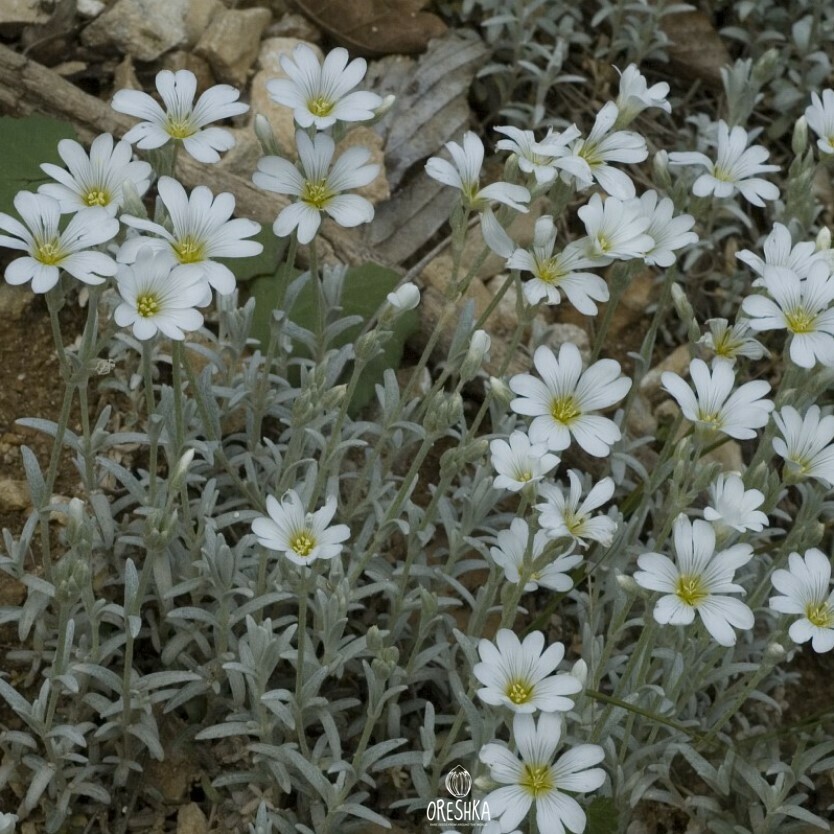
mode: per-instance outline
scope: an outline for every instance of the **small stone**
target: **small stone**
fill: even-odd
[[[91,19],[99,16],[106,9],[106,4],[100,0],[77,0],[76,9],[80,17]]]
[[[24,510],[30,506],[30,500],[27,482],[22,480],[7,478],[2,478],[0,481],[0,510],[7,511],[13,511]]]
[[[15,320],[20,319],[31,304],[35,297],[28,286],[15,286],[7,284],[4,281],[0,286],[0,316],[4,319],[11,319]]]
[[[630,435],[636,438],[656,436],[658,426],[657,421],[652,412],[650,403],[642,392],[638,392],[632,399],[626,422],[626,426]]]
[[[548,337],[546,343],[552,350],[558,353],[558,349],[564,344],[571,343],[577,347],[584,363],[589,363],[591,350],[588,333],[580,326],[570,323],[557,323],[548,327]]]
[[[643,394],[650,398],[659,392],[662,383],[661,374],[667,371],[675,373],[683,377],[690,365],[690,353],[688,345],[681,345],[647,373],[640,382],[640,389]]]
[[[744,464],[741,447],[735,440],[730,439],[706,454],[702,458],[702,462],[715,462],[720,464],[723,472],[743,472],[746,468]]]
[[[391,197],[390,187],[386,176],[383,143],[382,137],[377,134],[374,130],[366,126],[358,126],[350,129],[339,143],[335,152],[335,158],[339,157],[343,152],[352,147],[364,147],[370,151],[371,155],[366,164],[378,164],[380,169],[376,178],[366,186],[354,190],[354,193],[366,198],[375,205]]]
[[[266,35],[270,38],[294,38],[313,43],[320,43],[322,39],[322,32],[303,15],[294,13],[287,13],[267,28]]]
[[[200,39],[215,19],[223,13],[225,7],[221,0],[189,0],[189,8],[185,23],[187,38],[187,45],[192,48]]]
[[[86,62],[80,61],[66,61],[51,68],[54,72],[62,77],[70,77],[86,70],[88,66]]]
[[[39,0],[1,0],[0,5],[0,31],[10,34],[17,32],[24,26],[45,24],[49,19],[50,15],[44,10]]]
[[[190,6],[189,0],[119,0],[97,18],[82,32],[81,39],[85,46],[95,49],[113,47],[141,61],[153,61],[168,51],[188,44],[188,30],[185,22]]]
[[[114,88],[118,90],[123,89],[143,91],[143,87],[139,81],[134,68],[133,61],[130,55],[125,55],[124,59],[115,67],[113,79]]]
[[[177,815],[177,823],[176,834],[206,834],[208,831],[208,821],[205,815],[198,805],[192,802],[180,808]]]
[[[616,309],[612,318],[610,330],[610,337],[616,340],[622,335],[633,329],[647,314],[648,307],[656,300],[656,282],[654,272],[648,271],[638,273],[632,278],[625,290]]]
[[[285,157],[294,160],[297,156],[295,138],[296,129],[292,109],[274,102],[269,96],[266,83],[277,78],[287,78],[286,74],[280,64],[280,55],[291,56],[295,46],[304,42],[294,38],[270,38],[262,42],[258,62],[261,69],[252,80],[250,95],[250,119],[254,121],[254,116],[259,113],[267,119],[272,127],[275,138]],[[313,50],[319,60],[323,61],[323,54],[317,45],[307,43]]]
[[[226,10],[215,17],[198,42],[195,52],[209,62],[217,78],[221,81],[235,85],[243,85],[246,81],[248,73],[258,56],[261,35],[271,19],[270,10],[262,8],[252,8],[241,10]]]
[[[232,134],[235,140],[235,146],[224,154],[218,166],[246,179],[250,179],[257,166],[258,161],[263,155],[263,151],[259,141],[251,128],[233,129],[226,128],[228,132]]]

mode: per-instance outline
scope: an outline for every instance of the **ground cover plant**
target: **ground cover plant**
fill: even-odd
[[[0,569],[24,590],[0,611],[9,646],[0,677],[0,832],[148,831],[346,834],[381,830],[542,834],[677,831],[731,834],[827,830],[834,813],[831,707],[824,678],[815,679],[823,708],[803,709],[802,668],[830,671],[834,632],[830,523],[834,482],[834,275],[829,167],[834,151],[834,93],[828,60],[834,18],[815,4],[714,4],[730,54],[709,89],[668,76],[672,21],[692,11],[677,4],[605,1],[588,10],[554,0],[472,0],[433,8],[450,26],[479,31],[450,48],[490,50],[468,90],[480,115],[421,155],[427,135],[397,136],[397,123],[432,63],[423,63],[412,89],[340,45],[287,47],[265,88],[293,130],[257,113],[250,125],[259,147],[247,176],[274,205],[272,228],[236,214],[239,199],[215,185],[224,158],[236,149],[249,102],[231,83],[201,85],[191,69],[158,69],[147,89],[117,89],[108,104],[134,121],[125,135],[56,141],[41,184],[15,189],[0,222],[6,281],[44,300],[63,394],[58,414],[19,414],[16,426],[47,440],[48,455],[20,446],[31,510],[3,535]],[[435,224],[398,262],[355,267],[329,243],[333,228],[402,252],[409,234],[384,235],[377,216],[403,217],[369,192],[391,153],[403,194],[422,195]],[[388,131],[385,155],[371,141],[344,141],[358,125]],[[174,796],[165,793],[177,770],[200,775]],[[71,495],[55,493],[69,454]],[[200,183],[183,183],[184,165],[200,165]],[[306,10],[323,27],[321,3]]]

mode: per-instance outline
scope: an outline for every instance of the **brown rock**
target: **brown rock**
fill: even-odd
[[[246,82],[249,71],[258,55],[261,36],[271,19],[270,10],[263,8],[252,8],[241,10],[226,10],[214,17],[211,23],[198,42],[195,52],[209,62],[218,80],[231,84],[240,86]]]
[[[193,47],[199,41],[214,19],[224,11],[225,7],[221,0],[190,0],[189,4],[188,13],[185,19],[185,26],[188,46]]]
[[[220,168],[224,168],[235,174],[249,179],[256,169],[258,160],[264,155],[260,144],[251,127],[237,129],[226,129],[234,136],[235,142],[234,147],[226,153],[218,164]]]
[[[125,89],[142,91],[143,88],[137,77],[131,56],[126,54],[124,59],[117,65],[114,72],[113,82],[115,90]]]
[[[668,15],[663,18],[660,27],[670,40],[667,49],[669,60],[669,68],[672,74],[691,80],[700,80],[719,88],[722,84],[720,69],[724,66],[730,64],[732,60],[727,48],[718,33],[710,17],[700,10],[691,10]]]
[[[690,353],[688,345],[681,345],[647,373],[640,382],[640,389],[643,394],[650,398],[657,394],[662,383],[661,377],[663,372],[668,371],[673,372],[681,376],[685,376],[690,364]]]
[[[196,76],[198,94],[217,83],[211,68],[207,61],[193,53],[183,50],[177,50],[167,55],[163,61],[163,66],[171,71],[188,70]]]
[[[2,478],[0,481],[0,510],[7,511],[14,511],[26,509],[30,506],[30,499],[26,480],[20,480],[8,478]]]
[[[322,39],[322,32],[302,14],[288,13],[283,15],[267,29],[266,35],[270,38],[294,38],[318,44]]]
[[[49,19],[49,15],[41,4],[40,0],[1,0],[0,5],[0,31],[9,34],[17,34],[23,26],[46,24]]]
[[[16,320],[22,317],[25,311],[29,308],[35,297],[28,287],[22,286],[14,286],[3,282],[0,286],[0,316],[5,319],[11,319]]]
[[[208,821],[205,815],[198,805],[192,802],[180,808],[177,815],[177,823],[176,834],[207,834],[208,830]]]

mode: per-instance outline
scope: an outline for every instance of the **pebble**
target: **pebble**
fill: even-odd
[[[30,505],[30,500],[27,481],[9,478],[2,478],[0,481],[0,510],[5,511],[17,511],[27,509]]]
[[[263,7],[239,10],[234,9],[226,10],[214,17],[197,44],[195,51],[197,55],[206,59],[211,66],[217,79],[225,83],[240,86],[245,84],[250,69],[258,56],[260,40],[263,32],[271,20],[271,12]]]

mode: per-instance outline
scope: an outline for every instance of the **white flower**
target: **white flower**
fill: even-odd
[[[748,321],[743,319],[738,321],[730,328],[728,320],[721,318],[717,318],[706,321],[710,332],[705,334],[697,342],[704,345],[714,353],[713,364],[724,363],[733,366],[737,357],[741,356],[753,359],[759,359],[770,354],[760,342],[748,335],[751,329]]]
[[[517,493],[527,485],[538,481],[559,464],[559,457],[548,452],[548,447],[545,443],[532,444],[525,432],[514,431],[507,440],[495,439],[490,442],[491,464],[498,474],[493,483],[495,489],[505,489]]]
[[[104,283],[104,276],[115,275],[117,267],[115,261],[108,255],[102,252],[88,250],[113,238],[119,231],[119,222],[104,209],[99,207],[82,209],[74,215],[63,233],[59,229],[61,212],[59,203],[50,196],[21,191],[14,197],[14,207],[26,225],[4,213],[0,213],[0,228],[10,235],[0,235],[0,246],[28,253],[12,261],[5,270],[5,279],[9,284],[18,285],[31,281],[33,293],[45,293],[57,285],[61,268],[84,283],[94,285]]]
[[[563,834],[565,828],[577,834],[585,830],[586,816],[579,804],[570,794],[596,790],[605,782],[605,771],[594,766],[604,760],[604,751],[600,746],[588,744],[578,745],[552,762],[561,738],[562,724],[558,713],[543,713],[536,724],[532,714],[516,714],[513,721],[513,736],[519,755],[511,753],[503,744],[489,743],[480,750],[480,760],[489,767],[491,777],[503,786],[487,795],[484,801],[488,804],[492,817],[500,817],[502,831],[514,829],[525,817],[535,801],[536,807],[537,830],[551,834]]]
[[[561,169],[583,180],[591,180],[591,172],[587,163],[570,152],[568,145],[580,136],[580,132],[574,124],[560,133],[549,132],[541,142],[537,142],[533,132],[510,126],[501,126],[494,129],[510,138],[499,140],[496,144],[497,149],[507,151],[517,156],[519,169],[523,172],[534,176],[537,184],[542,185],[552,183]]]
[[[525,187],[504,182],[495,182],[480,189],[480,177],[484,154],[484,147],[479,137],[470,131],[465,133],[462,147],[453,141],[447,142],[445,146],[451,154],[454,165],[439,157],[432,157],[427,161],[425,168],[428,175],[441,183],[460,190],[467,205],[475,211],[479,211],[487,207],[490,202],[498,202],[509,206],[520,212],[528,211],[527,206],[522,204],[530,202],[530,193]]]
[[[532,273],[533,278],[524,283],[523,290],[527,302],[533,305],[544,299],[548,304],[559,304],[562,290],[576,309],[586,315],[596,315],[598,309],[594,301],[606,302],[609,298],[608,287],[602,278],[592,273],[580,270],[600,265],[606,261],[587,257],[583,243],[571,243],[554,256],[556,229],[552,216],[546,215],[536,220],[532,252],[518,247],[510,256],[507,262],[508,267]]]
[[[332,559],[342,552],[342,544],[350,535],[350,529],[344,524],[329,526],[337,508],[337,501],[334,495],[328,496],[324,507],[313,513],[308,513],[295,490],[289,490],[283,497],[280,503],[271,495],[266,498],[267,517],[263,516],[253,520],[252,529],[262,547],[282,553],[291,561],[300,565],[307,565],[316,559]]]
[[[708,522],[697,520],[692,522],[682,513],[677,518],[674,525],[675,564],[667,556],[657,553],[644,553],[638,559],[639,570],[633,576],[641,587],[666,594],[656,602],[653,615],[659,624],[687,625],[692,623],[697,612],[707,630],[720,645],[727,646],[735,645],[736,637],[733,627],[748,631],[754,625],[754,616],[749,607],[737,599],[726,595],[734,593],[743,593],[744,589],[732,581],[736,570],[752,559],[753,549],[749,544],[738,544],[715,554],[715,531]]]
[[[313,50],[306,44],[300,43],[295,47],[292,57],[285,55],[280,56],[281,65],[288,79],[273,79],[266,84],[270,98],[277,103],[292,108],[295,121],[303,128],[314,126],[316,130],[326,130],[338,121],[345,122],[365,121],[373,118],[375,110],[383,104],[382,99],[377,94],[365,91],[350,92],[365,76],[367,65],[365,59],[357,58],[348,63],[349,54],[345,48],[338,47],[330,51],[321,65]]]
[[[807,123],[819,138],[817,144],[820,150],[826,154],[834,154],[834,90],[827,89],[822,92],[822,100],[816,92],[811,93],[812,104],[807,107],[804,113]]]
[[[495,563],[503,569],[506,580],[513,584],[519,584],[529,542],[529,528],[526,521],[515,517],[511,522],[510,529],[499,532],[497,536],[498,547],[491,547],[490,553]],[[568,572],[580,564],[583,557],[578,554],[561,555],[541,568],[535,568],[528,578],[524,587],[525,592],[535,591],[540,586],[562,593],[569,591],[573,586],[573,581]],[[545,531],[539,530],[534,536],[529,555],[529,565],[536,565],[550,541]]]
[[[655,240],[646,233],[651,221],[650,217],[643,213],[639,201],[630,201],[624,202],[614,197],[608,197],[603,201],[599,193],[592,195],[588,203],[578,209],[577,213],[585,226],[588,237],[586,252],[589,258],[604,259],[609,263],[614,259],[625,259],[641,258],[655,246]]]
[[[613,102],[609,102],[599,111],[591,132],[586,139],[577,139],[571,147],[572,154],[585,161],[590,169],[592,177],[608,194],[621,200],[626,200],[635,197],[634,184],[626,173],[610,166],[608,162],[633,163],[642,162],[648,157],[648,151],[645,140],[639,134],[629,131],[620,131],[610,132],[617,120],[619,113],[617,105]],[[592,184],[591,180],[576,179],[580,188],[587,188]]]
[[[622,434],[614,421],[588,412],[610,406],[622,399],[631,388],[631,381],[620,374],[621,367],[617,361],[609,359],[599,360],[583,372],[579,349],[573,343],[564,343],[560,349],[558,360],[553,350],[541,345],[534,354],[534,366],[543,379],[539,380],[530,374],[517,374],[509,381],[510,389],[519,396],[509,404],[516,413],[534,417],[528,434],[533,443],[544,442],[554,451],[561,451],[570,445],[571,435],[584,450],[595,457],[603,457],[609,454],[610,446],[620,440]]]
[[[748,132],[738,125],[731,130],[722,119],[717,125],[717,157],[715,162],[701,152],[678,152],[669,154],[669,162],[673,165],[700,165],[707,169],[707,173],[698,176],[693,185],[693,193],[697,196],[704,197],[714,193],[717,198],[727,198],[739,193],[752,204],[764,207],[764,200],[775,200],[780,196],[777,186],[756,175],[779,170],[779,166],[763,164],[769,155],[767,149],[759,145],[747,147],[749,140]]]
[[[132,328],[136,338],[142,340],[152,338],[158,331],[172,339],[184,340],[184,331],[194,331],[200,328],[203,322],[203,315],[195,308],[205,302],[205,283],[199,270],[186,266],[178,266],[171,253],[143,248],[139,252],[134,265],[120,264],[116,280],[122,300],[114,312],[114,319],[119,326]]]
[[[756,489],[745,490],[744,482],[738,474],[718,474],[716,481],[709,488],[711,505],[704,508],[704,518],[714,524],[717,528],[728,527],[740,532],[750,531],[761,532],[768,524],[768,516],[758,509],[764,502],[764,494]]]
[[[479,643],[480,662],[473,667],[473,675],[485,686],[477,692],[482,701],[493,706],[506,706],[518,713],[567,711],[573,708],[574,702],[565,696],[577,693],[582,688],[577,679],[568,674],[552,674],[564,658],[564,645],[556,642],[544,651],[544,634],[538,630],[528,634],[522,643],[510,629],[499,629],[494,643],[482,638]]]
[[[618,97],[615,102],[619,111],[619,124],[624,125],[628,124],[643,110],[654,107],[661,109],[667,113],[671,113],[671,105],[666,99],[670,89],[667,82],[659,82],[649,87],[646,80],[635,64],[629,64],[621,74]]]
[[[17,822],[19,818],[16,814],[0,812],[0,834],[14,834]]]
[[[764,381],[753,381],[743,384],[734,393],[735,373],[727,363],[716,364],[711,371],[701,359],[693,359],[690,364],[690,375],[695,386],[694,393],[680,376],[672,372],[663,372],[661,378],[663,386],[677,401],[686,419],[696,424],[704,430],[721,432],[736,439],[750,439],[756,436],[755,430],[764,426],[773,407],[773,401],[762,399],[770,390],[770,385]]]
[[[109,134],[103,134],[93,139],[88,156],[81,144],[69,139],[63,139],[58,144],[58,152],[69,170],[50,163],[43,163],[40,168],[57,182],[41,185],[37,191],[58,200],[62,212],[74,212],[87,207],[103,207],[114,217],[123,202],[123,184],[127,181],[131,182],[139,196],[143,195],[150,185],[152,170],[148,162],[132,161],[132,150],[129,143],[120,141],[114,145],[113,137]]]
[[[640,256],[647,264],[665,268],[674,265],[676,258],[674,252],[698,241],[698,236],[692,231],[695,221],[691,215],[685,214],[673,217],[674,205],[670,198],[664,198],[658,202],[658,193],[651,189],[635,199],[638,211],[650,220],[645,232],[655,243]]]
[[[804,280],[787,267],[765,266],[761,280],[771,298],[761,295],[747,296],[742,303],[742,309],[750,318],[750,327],[756,331],[786,329],[792,334],[789,351],[791,360],[800,367],[811,368],[818,361],[827,366],[834,366],[834,310],[828,308],[834,299],[834,279],[826,263],[817,261],[810,268]]]
[[[802,278],[806,277],[812,265],[819,260],[825,260],[824,254],[817,251],[814,242],[800,242],[793,246],[791,235],[787,227],[780,223],[775,223],[771,232],[765,239],[763,245],[764,259],[749,250],[742,250],[737,253],[736,257],[748,266],[761,277],[767,265],[785,267],[795,272]],[[761,281],[757,279],[752,286],[761,286]]]
[[[786,470],[791,477],[797,479],[805,477],[815,478],[831,489],[834,485],[834,415],[822,416],[819,406],[813,404],[802,418],[792,406],[785,406],[779,411],[774,413],[774,421],[782,434],[782,438],[773,438],[773,449],[785,460]]]
[[[781,613],[802,615],[800,619],[793,622],[789,630],[789,635],[793,641],[800,644],[811,640],[813,650],[818,653],[830,651],[834,646],[834,591],[830,590],[831,578],[831,561],[818,548],[810,548],[802,558],[797,551],[789,554],[789,570],[780,569],[773,572],[771,579],[774,589],[784,595],[771,597],[769,603],[771,608]]]
[[[159,237],[139,236],[127,239],[121,247],[118,256],[120,262],[131,263],[136,259],[139,249],[147,246],[156,251],[171,251],[179,264],[199,264],[206,281],[221,295],[229,295],[236,287],[235,277],[229,268],[212,259],[246,257],[260,254],[263,248],[259,242],[244,240],[260,231],[260,224],[247,219],[231,219],[235,206],[235,197],[230,193],[220,193],[215,198],[206,186],[197,186],[188,196],[182,185],[173,178],[162,176],[156,188],[171,220],[172,231],[147,219],[123,214],[122,219],[126,225],[154,234]]]
[[[213,163],[220,160],[218,151],[226,151],[234,147],[234,138],[228,130],[206,126],[213,122],[241,114],[249,109],[248,105],[238,101],[240,92],[230,85],[216,85],[205,91],[194,104],[197,83],[195,74],[187,70],[172,71],[162,70],[156,75],[156,87],[166,107],[165,112],[152,97],[144,92],[132,90],[118,90],[112,101],[113,110],[143,119],[125,135],[124,140],[142,149],[152,149],[161,147],[170,141],[181,142],[186,152],[200,162]]]
[[[574,539],[581,546],[588,547],[588,540],[598,541],[605,547],[610,545],[617,528],[616,522],[604,515],[591,516],[592,512],[611,499],[615,488],[612,478],[604,478],[591,489],[584,501],[581,501],[582,485],[580,474],[575,470],[569,470],[570,491],[568,496],[557,486],[549,484],[542,485],[541,492],[546,501],[535,506],[540,512],[539,522],[543,530],[553,539],[567,537]]]
[[[386,296],[387,300],[391,306],[400,311],[403,312],[415,309],[418,305],[420,301],[420,289],[412,282],[407,282]]]
[[[297,227],[298,243],[307,244],[315,237],[321,222],[321,213],[325,212],[343,227],[353,227],[372,221],[374,214],[373,205],[362,196],[342,192],[367,185],[378,175],[379,165],[367,163],[371,152],[362,146],[349,148],[331,165],[336,145],[329,135],[318,133],[312,140],[304,131],[297,131],[296,138],[301,170],[286,159],[270,156],[260,159],[252,180],[257,186],[266,190],[297,197],[298,201],[282,209],[275,221],[273,230],[277,237],[289,236]]]

